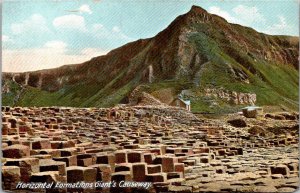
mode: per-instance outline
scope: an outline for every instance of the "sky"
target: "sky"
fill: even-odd
[[[2,72],[18,72],[31,71],[58,67],[67,64],[76,64],[87,61],[93,57],[103,55],[113,49],[135,40],[152,37],[167,27],[176,17],[189,11],[192,5],[200,6],[209,12],[223,17],[229,22],[251,27],[260,32],[277,35],[299,35],[299,17],[298,12],[299,0],[121,0],[8,0],[3,0],[2,5]]]

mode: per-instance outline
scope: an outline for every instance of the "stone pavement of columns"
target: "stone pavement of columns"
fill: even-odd
[[[118,106],[114,108],[81,108],[45,107],[41,108],[11,107],[2,107],[2,189],[14,192],[118,192],[229,192],[237,191],[246,192],[294,192],[298,187],[299,182],[298,167],[299,158],[298,147],[298,132],[288,133],[271,137],[264,137],[248,133],[247,129],[233,127],[225,122],[216,122],[197,118],[191,113],[175,107],[151,106]],[[152,186],[148,189],[141,187],[94,187],[85,189],[62,187],[58,189],[41,189],[20,188],[16,187],[19,182],[77,183],[82,181],[88,183],[100,182],[104,183],[125,181],[144,182],[151,182]]]

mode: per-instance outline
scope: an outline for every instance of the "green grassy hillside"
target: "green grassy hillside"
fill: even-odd
[[[229,92],[250,93],[256,94],[257,98],[256,104],[262,106],[276,106],[283,109],[292,110],[298,110],[299,91],[298,54],[299,41],[297,37],[281,36],[275,36],[259,33],[250,28],[230,23],[220,17],[210,14],[201,8],[194,6],[189,12],[176,18],[167,28],[152,38],[132,42],[114,50],[104,56],[94,58],[84,63],[75,65],[68,65],[55,69],[24,73],[3,73],[2,85],[7,84],[10,88],[10,92],[2,92],[2,104],[13,106],[64,106],[87,107],[107,107],[128,101],[128,97],[135,88],[141,85],[145,85],[145,91],[156,96],[162,94],[171,95],[163,97],[171,101],[184,91],[191,93],[184,98],[190,99],[193,112],[200,112],[223,113],[235,111],[248,104],[237,105],[219,98],[208,96],[204,93],[207,88],[224,89]],[[153,80],[150,84],[148,79],[151,66],[153,70]]]

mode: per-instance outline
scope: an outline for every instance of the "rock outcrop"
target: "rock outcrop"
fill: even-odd
[[[203,90],[205,91],[204,95],[207,96],[211,96],[216,97],[220,99],[224,100],[236,105],[241,104],[251,105],[255,105],[256,101],[256,94],[254,93],[245,93],[233,91],[226,90],[222,88],[218,89],[214,88],[207,88]]]

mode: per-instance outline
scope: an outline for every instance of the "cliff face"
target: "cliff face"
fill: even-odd
[[[25,91],[16,104],[28,106],[33,105],[94,106],[110,106],[120,102],[126,102],[127,95],[140,84],[149,84],[151,93],[162,88],[174,88],[179,94],[182,89],[191,89],[198,96],[202,96],[204,89],[213,87],[217,89],[223,87],[227,90],[239,93],[253,93],[257,95],[257,103],[270,105],[277,104],[281,99],[286,107],[295,107],[298,100],[298,48],[299,42],[297,37],[281,36],[271,36],[257,32],[253,29],[230,23],[218,16],[210,14],[200,7],[193,6],[189,12],[176,18],[167,28],[152,38],[136,41],[125,45],[112,51],[106,55],[94,58],[82,64],[62,66],[56,69],[22,73],[3,73],[3,80],[9,90],[9,84],[15,84],[26,86]],[[3,105],[11,105],[8,97],[15,97],[13,92],[6,92]],[[41,96],[49,99],[38,99],[37,92]],[[272,100],[268,102],[268,96],[272,96]]]

